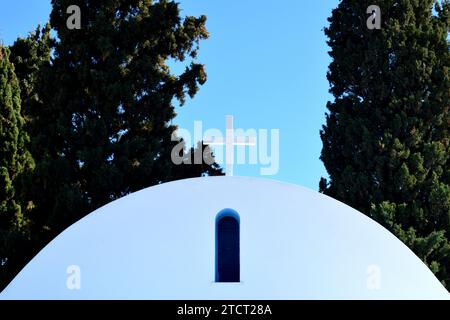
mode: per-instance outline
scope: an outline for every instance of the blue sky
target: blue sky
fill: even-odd
[[[225,132],[225,115],[234,115],[235,128],[250,129],[280,129],[280,164],[278,174],[266,177],[298,184],[317,190],[320,177],[327,174],[319,158],[322,145],[319,133],[325,118],[326,102],[331,99],[326,73],[330,60],[323,30],[333,8],[337,6],[338,0],[315,1],[311,0],[292,0],[281,2],[261,0],[232,1],[190,0],[179,0],[183,15],[197,15],[205,14],[208,18],[207,27],[211,37],[201,43],[198,60],[206,65],[208,80],[194,99],[189,101],[181,108],[177,108],[178,115],[174,122],[183,128],[193,131],[195,119],[203,121],[203,129],[217,128]],[[24,36],[38,24],[46,22],[51,9],[49,0],[16,0],[12,1],[2,1],[0,13],[0,37],[7,46],[20,36]],[[234,175],[260,176],[260,165],[235,165]]]

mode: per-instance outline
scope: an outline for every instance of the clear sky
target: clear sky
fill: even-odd
[[[323,30],[333,8],[337,6],[339,0],[291,0],[282,2],[262,0],[230,1],[217,0],[179,0],[183,15],[197,15],[205,14],[208,18],[207,27],[211,37],[201,43],[198,60],[206,65],[208,80],[193,100],[188,100],[184,107],[178,109],[178,115],[174,123],[193,132],[195,119],[203,121],[203,129],[216,128],[225,132],[225,115],[233,115],[235,128],[250,129],[280,129],[280,164],[278,174],[267,177],[298,184],[317,190],[320,177],[327,174],[319,158],[322,145],[319,133],[325,118],[326,103],[331,97],[328,92],[329,86],[326,75],[330,60]],[[0,37],[6,45],[12,44],[16,37],[24,36],[38,24],[47,22],[50,11],[50,0],[15,0],[2,2],[0,8]],[[260,176],[260,165],[236,165],[234,171],[235,175]]]

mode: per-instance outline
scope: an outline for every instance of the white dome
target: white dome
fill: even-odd
[[[108,204],[72,225],[49,244],[29,263],[0,295],[1,299],[355,299],[449,299],[449,294],[428,268],[398,239],[377,223],[355,210],[322,194],[293,185],[262,179],[239,177],[207,177],[177,181],[145,189]],[[240,216],[240,283],[215,283],[215,222],[217,214],[225,208],[234,209]],[[68,266],[79,266],[80,289],[70,290],[67,285]]]

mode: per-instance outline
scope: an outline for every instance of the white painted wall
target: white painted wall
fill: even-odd
[[[337,201],[318,193],[298,186],[262,179],[239,177],[209,177],[183,180],[145,189],[104,206],[68,228],[37,255],[0,295],[0,299],[350,299],[449,299],[449,294],[424,264],[404,245],[385,229],[364,215]],[[215,215],[224,208],[235,209],[241,216],[241,284],[214,284]],[[80,289],[69,289],[66,284],[68,277],[67,268],[72,265],[80,266]]]

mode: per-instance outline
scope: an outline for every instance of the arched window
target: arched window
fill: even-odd
[[[230,209],[224,209],[216,216],[216,271],[215,282],[240,282],[240,219],[238,213]]]

